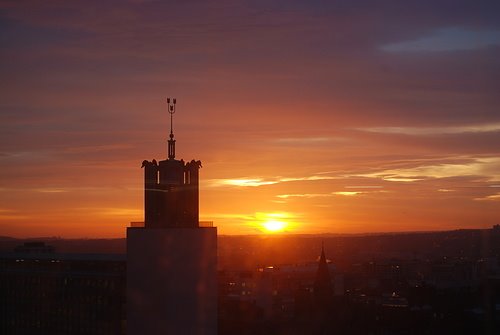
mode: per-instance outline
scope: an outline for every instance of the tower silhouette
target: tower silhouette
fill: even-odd
[[[333,294],[333,289],[332,282],[327,262],[323,244],[322,249],[315,280],[314,283],[314,300],[315,304],[321,307],[325,306],[329,304],[332,298]]]
[[[202,162],[193,160],[187,163],[175,158],[175,140],[173,130],[173,116],[176,106],[176,99],[167,98],[167,105],[170,116],[170,133],[168,141],[167,159],[159,161],[143,161],[145,194],[144,227],[131,227],[127,229],[127,335],[189,334],[198,335],[217,335],[217,229],[213,227],[199,227],[199,170]]]
[[[168,143],[168,158],[158,162],[154,159],[151,161],[144,160],[142,164],[144,171],[145,207],[145,227],[151,228],[182,227],[198,227],[199,223],[199,170],[201,166],[201,161],[195,161],[194,159],[187,163],[182,160],[175,160],[175,146],[176,142],[173,131],[173,116],[176,106],[176,99],[167,98],[167,102],[168,110],[170,114],[170,133]]]

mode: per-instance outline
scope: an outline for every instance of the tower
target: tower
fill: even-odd
[[[170,117],[170,131],[168,143],[168,150],[167,159],[158,162],[154,159],[151,161],[144,160],[142,164],[144,171],[145,207],[145,227],[150,228],[183,227],[198,227],[199,217],[199,169],[201,166],[201,161],[195,161],[194,159],[187,163],[182,160],[175,160],[175,146],[176,142],[173,131],[173,116],[176,110],[176,99],[167,98],[167,106]]]
[[[217,257],[217,231],[215,227],[199,227],[199,170],[202,162],[193,160],[187,163],[175,158],[175,140],[173,130],[173,117],[176,111],[176,99],[167,98],[167,109],[170,115],[170,132],[167,144],[167,159],[158,161],[143,160],[145,197],[144,214],[145,220],[144,227],[131,227],[127,229],[127,335],[160,334],[178,334],[213,335],[217,334],[217,283],[216,279]]]
[[[332,298],[333,294],[333,290],[331,278],[326,259],[324,248],[322,245],[322,249],[315,280],[314,283],[314,301],[317,306],[322,307],[326,307],[330,302]]]

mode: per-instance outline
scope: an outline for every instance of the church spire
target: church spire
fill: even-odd
[[[168,159],[171,160],[175,159],[175,144],[176,140],[174,139],[173,128],[173,114],[175,114],[176,100],[174,97],[172,100],[172,104],[171,102],[171,98],[167,98],[167,108],[170,115],[170,133],[168,143]]]
[[[322,243],[322,249],[315,280],[314,283],[314,297],[317,304],[328,304],[333,294],[333,288],[324,249],[324,245]]]

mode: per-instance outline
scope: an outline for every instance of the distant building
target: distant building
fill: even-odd
[[[217,335],[217,229],[208,224],[199,225],[199,170],[202,162],[193,160],[187,163],[182,160],[175,159],[175,141],[171,125],[167,159],[160,161],[143,161],[145,181],[145,217],[144,228],[138,225],[127,229],[127,335],[186,334]],[[167,100],[172,125],[176,101]]]
[[[296,311],[298,296],[312,302],[314,294],[318,295],[320,300],[324,299],[324,294],[329,301],[335,296],[343,296],[343,275],[337,271],[335,265],[327,260],[323,250],[318,262],[313,262],[294,264],[276,265],[257,268],[253,270],[232,271],[228,270],[219,271],[218,278],[220,307],[231,308],[234,302],[249,303],[260,309],[263,317],[268,319],[277,318],[291,318]]]
[[[46,245],[43,241],[34,241],[30,242],[26,242],[22,245],[15,247],[15,251],[19,253],[52,253],[54,252],[54,248],[50,245]]]
[[[126,265],[124,255],[102,254],[63,254],[55,253],[52,247],[46,245],[42,242],[29,242],[16,248],[16,252],[0,254],[0,334],[39,334],[43,335],[64,334],[125,334],[125,273]]]
[[[324,247],[322,247],[321,255],[319,261],[315,279],[314,284],[314,302],[318,305],[326,305],[331,302],[331,300],[333,297],[333,288],[332,281],[328,267],[324,250]]]

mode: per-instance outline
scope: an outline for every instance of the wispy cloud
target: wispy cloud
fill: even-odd
[[[433,165],[425,165],[406,168],[391,169],[356,175],[361,177],[378,178],[386,181],[403,182],[413,182],[431,178],[447,178],[451,177],[480,176],[486,178],[492,181],[500,180],[500,158],[496,157],[488,157],[486,158],[480,158],[472,159],[468,162],[464,163],[444,163]]]
[[[482,48],[493,45],[500,45],[500,30],[470,30],[459,27],[448,27],[435,30],[432,35],[426,36],[413,40],[384,45],[381,49],[388,52],[436,52],[445,51],[468,50]]]
[[[441,192],[445,192],[443,193],[451,192],[455,192],[455,190],[451,189],[439,189],[436,191]]]
[[[340,191],[338,192],[333,192],[332,194],[336,195],[349,196],[353,196],[358,195],[363,193],[367,193],[368,192],[354,191]]]
[[[299,194],[301,193],[298,193],[294,194],[283,194],[277,195],[275,196],[282,199],[295,198],[311,198],[324,197],[328,197],[332,196],[332,193],[307,193]]]
[[[20,212],[16,210],[1,208],[0,209],[0,220],[22,220],[30,218],[31,217],[27,215]]]
[[[479,201],[500,201],[500,193],[496,193],[498,194],[489,195],[482,197],[475,198],[474,200]]]
[[[227,186],[248,187],[255,187],[275,184],[280,181],[265,180],[261,178],[240,178],[238,179],[213,179],[208,181],[210,186]]]
[[[274,177],[270,178],[252,177],[239,178],[229,179],[212,179],[207,181],[208,186],[215,187],[231,186],[234,187],[254,187],[270,185],[281,183],[289,182],[302,181],[315,181],[336,179],[335,177],[323,175],[311,175],[313,176],[297,177]]]
[[[389,134],[412,135],[418,136],[435,135],[457,134],[470,133],[478,133],[495,132],[500,131],[500,123],[490,123],[492,124],[472,125],[459,126],[439,127],[377,127],[355,128],[358,130],[367,132]]]
[[[42,193],[65,193],[69,192],[68,189],[60,188],[37,188],[39,189],[35,189],[34,191]]]
[[[382,189],[383,187],[384,186],[376,185],[357,185],[349,186],[349,185],[344,187],[347,189]]]
[[[284,194],[280,194],[275,196],[282,199],[295,198],[319,198],[323,197],[344,196],[356,196],[361,194],[376,193],[387,192],[383,190],[377,190],[375,191],[337,191],[326,193],[304,193]]]
[[[337,177],[324,175],[312,175],[314,176],[301,177],[281,178],[280,177],[280,182],[284,182],[303,181],[313,181],[328,180],[332,180],[337,179]]]

